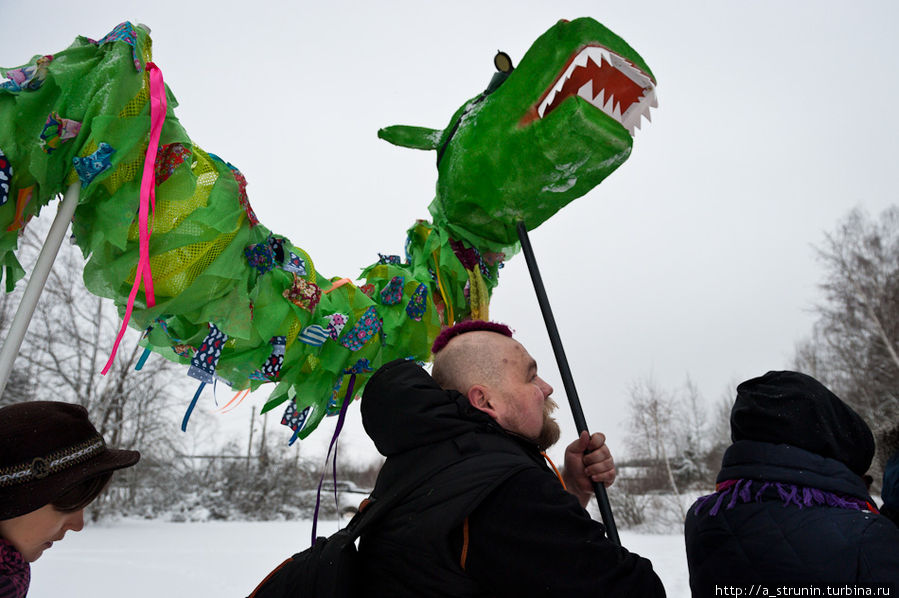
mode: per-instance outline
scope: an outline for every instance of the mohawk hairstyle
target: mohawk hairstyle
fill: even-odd
[[[432,346],[432,354],[436,354],[444,348],[451,339],[462,334],[475,331],[487,331],[499,333],[511,338],[514,332],[507,325],[495,322],[480,320],[466,320],[443,330],[437,337]]]

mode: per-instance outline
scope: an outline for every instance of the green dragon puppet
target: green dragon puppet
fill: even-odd
[[[9,291],[25,273],[14,255],[20,231],[50,200],[75,182],[82,187],[71,230],[87,261],[83,278],[90,292],[113,299],[132,326],[144,331],[144,347],[189,366],[188,374],[202,382],[187,414],[206,383],[221,380],[238,391],[276,382],[264,410],[289,401],[283,421],[294,430],[293,439],[306,437],[326,414],[336,414],[360,392],[371,372],[390,359],[429,360],[431,341],[443,327],[468,318],[486,319],[489,299],[503,261],[517,251],[516,223],[522,221],[532,230],[571,201],[587,193],[629,157],[634,129],[656,104],[653,74],[639,55],[623,40],[591,18],[558,22],[535,42],[515,69],[505,55],[487,89],[461,106],[443,130],[398,126],[382,129],[378,135],[396,145],[437,151],[437,194],[430,206],[433,222],[418,221],[408,230],[404,256],[384,256],[363,270],[359,283],[320,273],[307,253],[259,223],[248,201],[245,178],[235,166],[195,145],[173,114],[176,101],[152,61],[148,31],[125,22],[98,41],[81,37],[58,54],[36,56],[28,65],[0,71],[8,80],[0,85],[0,258]]]

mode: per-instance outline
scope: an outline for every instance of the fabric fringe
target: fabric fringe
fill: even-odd
[[[698,498],[693,507],[693,513],[697,515],[706,504],[714,503],[709,512],[709,516],[716,516],[727,499],[725,510],[731,510],[739,503],[762,502],[766,491],[773,487],[784,507],[793,506],[800,508],[826,506],[861,511],[871,511],[874,507],[865,501],[854,497],[844,496],[820,489],[784,483],[759,480],[737,479],[719,483],[715,493]]]

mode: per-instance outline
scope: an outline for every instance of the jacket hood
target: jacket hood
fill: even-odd
[[[490,416],[472,407],[466,398],[458,392],[441,388],[422,367],[413,361],[399,359],[384,365],[369,379],[362,396],[361,413],[364,428],[381,454],[387,457],[425,445],[461,435],[467,432],[488,428],[498,428]]]
[[[771,371],[762,376],[745,381],[737,387],[737,395],[731,414],[732,441],[748,440],[776,444],[787,444],[842,463],[859,476],[863,476],[870,466],[874,455],[875,445],[871,430],[862,418],[821,383],[807,375],[790,371]]]

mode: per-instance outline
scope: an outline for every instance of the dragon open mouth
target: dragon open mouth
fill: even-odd
[[[620,123],[633,135],[635,128],[640,128],[640,116],[650,120],[650,109],[658,106],[653,80],[627,60],[601,46],[586,46],[571,60],[563,72],[543,95],[536,109],[538,118],[544,118],[568,97],[579,96]]]

